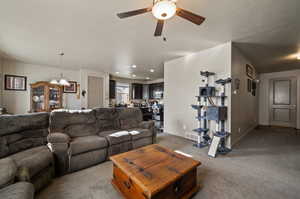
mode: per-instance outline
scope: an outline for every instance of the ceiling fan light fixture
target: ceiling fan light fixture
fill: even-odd
[[[152,9],[152,13],[154,16],[156,18],[160,20],[165,20],[169,19],[175,15],[177,7],[174,1],[167,0],[163,0],[156,3],[155,4]]]

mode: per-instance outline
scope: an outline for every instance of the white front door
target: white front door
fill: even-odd
[[[295,128],[296,126],[296,120],[297,110],[296,106],[297,96],[297,83],[296,78],[290,77],[292,78],[281,78],[271,79],[270,82],[270,105],[269,109],[270,115],[270,125],[287,127],[291,127]]]
[[[103,101],[103,85],[104,83],[103,78],[99,77],[88,76],[88,107],[89,109],[98,107],[102,107],[104,106]]]

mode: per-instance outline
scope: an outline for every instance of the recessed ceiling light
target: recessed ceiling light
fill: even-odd
[[[118,72],[114,72],[117,74],[121,73],[117,71]]]
[[[133,73],[132,77],[136,77],[135,73],[134,75]]]
[[[154,71],[154,69],[150,69],[150,72],[153,73]]]
[[[151,77],[146,77],[147,80],[151,79],[149,78]]]
[[[137,66],[136,65],[132,65],[132,68],[136,68]]]

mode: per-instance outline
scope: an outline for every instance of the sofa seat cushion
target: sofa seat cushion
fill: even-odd
[[[149,129],[144,129],[136,128],[132,128],[134,129],[130,129],[128,130],[131,135],[133,140],[139,139],[147,137],[151,137],[152,135],[152,131]]]
[[[71,154],[74,155],[78,154],[95,150],[100,149],[106,148],[108,145],[108,143],[106,139],[102,137],[96,135],[94,136],[89,136],[74,138],[71,142],[70,144]]]
[[[34,176],[44,169],[48,167],[52,164],[53,164],[53,156],[47,146],[39,146],[41,147],[37,147],[20,152],[13,155],[11,157],[16,163],[18,168],[17,177],[21,180],[29,180],[28,177],[30,178]]]
[[[6,187],[2,189],[0,189],[0,198],[7,199],[33,199],[34,197],[34,187],[31,183],[25,182],[20,182]]]
[[[5,159],[0,159],[0,189],[10,184],[14,181],[17,170],[17,167],[14,161],[10,158],[3,158]]]
[[[112,131],[104,131],[99,133],[99,136],[106,137],[106,138],[108,141],[110,145],[120,144],[121,143],[126,142],[131,140],[131,135],[126,131],[114,130],[110,130]]]

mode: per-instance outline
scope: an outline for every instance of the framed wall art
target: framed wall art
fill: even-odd
[[[20,91],[26,91],[27,89],[27,77],[25,76],[9,75],[6,74],[4,77],[4,88],[5,90]]]
[[[68,86],[64,86],[64,93],[77,93],[77,82],[75,81],[67,81],[71,84]]]

